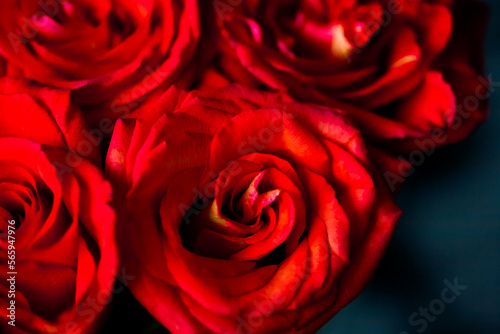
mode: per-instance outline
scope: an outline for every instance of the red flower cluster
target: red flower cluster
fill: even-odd
[[[401,213],[393,201],[396,190],[415,164],[415,157],[433,152],[438,146],[466,138],[486,117],[489,82],[483,75],[482,45],[486,8],[475,0],[453,1],[396,0],[262,1],[130,0],[124,1],[6,0],[1,3],[0,38],[0,307],[2,333],[95,333],[105,320],[118,279],[125,282],[136,299],[172,333],[310,333],[316,331],[361,292],[379,263]]]

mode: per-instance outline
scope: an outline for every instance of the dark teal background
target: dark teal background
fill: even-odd
[[[321,330],[319,334],[333,333],[338,334],[399,334],[403,332],[416,333],[422,326],[410,326],[408,318],[421,307],[429,307],[429,303],[440,296],[446,279],[452,282],[455,277],[467,288],[454,302],[446,305],[444,311],[421,333],[472,334],[500,334],[500,87],[497,87],[490,101],[490,119],[466,141],[436,151],[407,181],[399,194],[398,203],[404,212],[387,252],[373,280],[367,287],[360,297],[343,310]],[[493,81],[500,82],[500,2],[494,0],[486,1],[492,9],[487,38],[487,74],[491,74]]]

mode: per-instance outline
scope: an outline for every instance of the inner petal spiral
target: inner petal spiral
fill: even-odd
[[[255,261],[263,265],[280,261],[296,248],[301,234],[305,230],[302,223],[296,223],[296,214],[297,208],[301,222],[303,217],[304,205],[300,192],[288,176],[278,169],[272,166],[266,167],[251,161],[240,160],[230,169],[226,169],[199,191],[198,201],[192,205],[189,220],[184,220],[180,227],[180,231],[185,247],[191,251],[204,256],[223,259],[242,261]]]

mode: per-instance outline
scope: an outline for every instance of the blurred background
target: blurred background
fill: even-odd
[[[405,183],[399,195],[398,203],[404,212],[384,258],[372,281],[359,298],[343,310],[318,333],[351,334],[355,333],[384,334],[444,333],[449,334],[500,334],[500,88],[496,88],[490,101],[490,119],[464,142],[437,150]],[[487,42],[487,74],[491,74],[493,81],[500,82],[500,2],[493,0],[488,0],[491,11]],[[447,287],[446,280],[453,286],[455,277],[459,285],[465,286],[453,302],[440,304],[442,290]],[[452,298],[453,294],[448,292],[445,297]],[[426,319],[425,312],[431,306]]]

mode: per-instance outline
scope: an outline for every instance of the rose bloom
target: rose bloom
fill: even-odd
[[[89,111],[95,111],[97,104],[104,104],[98,111],[100,118],[104,112],[115,118],[134,108],[150,93],[159,87],[167,87],[174,82],[189,80],[183,71],[188,64],[195,49],[199,35],[198,7],[195,0],[95,1],[41,0],[5,0],[0,3],[2,18],[0,25],[0,54],[6,58],[10,67],[24,77],[33,79],[43,84],[72,90],[72,97],[77,104],[89,106]]]
[[[111,199],[111,187],[97,168],[84,159],[75,167],[71,168],[65,163],[68,151],[60,147],[40,144],[26,138],[1,137],[0,142],[0,311],[2,320],[0,326],[2,333],[95,333],[112,290],[118,263],[118,259],[114,236],[114,213],[108,203]]]
[[[361,136],[340,110],[294,102],[290,97],[277,93],[262,93],[238,86],[230,86],[213,91],[184,91],[172,86],[153,109],[139,109],[117,123],[107,156],[106,173],[124,197],[120,210],[120,251],[127,271],[137,276],[129,286],[134,295],[154,317],[174,333],[308,333],[317,330],[361,292],[372,274],[384,251],[400,214],[378,172],[371,168]]]
[[[473,0],[456,1],[386,0],[360,1],[351,0],[327,1],[294,0],[290,1],[236,1],[216,0],[214,7],[221,36],[221,53],[213,68],[223,76],[213,74],[212,68],[202,86],[221,86],[225,81],[287,92],[299,100],[325,103],[335,107],[342,106],[370,142],[393,151],[407,153],[415,149],[422,149],[414,142],[429,138],[435,146],[456,141],[465,137],[487,117],[488,79],[478,77],[483,74],[483,44],[487,8]]]
[[[91,144],[80,110],[71,104],[69,90],[44,87],[23,78],[5,77],[0,80],[0,276],[1,333],[93,333],[102,318],[101,314],[112,289],[118,262],[116,243],[114,239],[114,213],[108,203],[111,198],[111,187],[102,174],[89,160],[98,165],[101,161],[99,148]],[[15,301],[15,327],[8,324],[12,320],[10,308],[11,299]],[[13,289],[7,279],[12,276],[7,272],[17,272]],[[78,156],[73,152],[81,152],[83,156]],[[93,300],[97,305],[90,305]],[[15,290],[12,296],[10,290]]]

